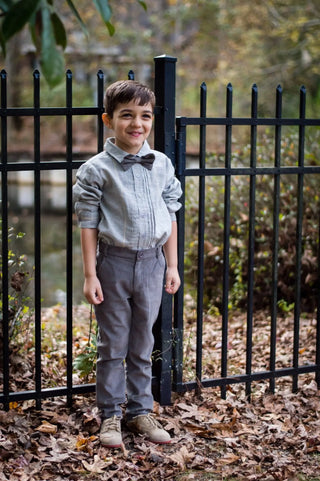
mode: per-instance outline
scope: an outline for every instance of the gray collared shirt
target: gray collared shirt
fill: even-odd
[[[141,165],[136,164],[126,171],[120,165],[126,153],[114,144],[114,139],[109,138],[106,142],[104,151],[91,158],[80,167],[77,173],[76,182],[73,188],[73,194],[78,221],[80,228],[98,228],[98,237],[107,244],[125,247],[134,250],[140,250],[163,245],[168,239],[171,233],[172,223],[176,218],[175,213],[182,206],[178,201],[182,194],[180,183],[174,174],[174,169],[170,159],[162,153],[150,149],[148,142],[144,143],[138,155],[145,155],[152,152],[155,156],[152,170],[147,169]]]

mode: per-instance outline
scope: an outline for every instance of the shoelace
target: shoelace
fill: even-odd
[[[152,415],[153,414],[148,414],[147,416],[146,414],[145,421],[147,421],[152,427],[161,428],[162,428],[160,424]]]
[[[107,422],[104,423],[103,427],[102,432],[108,431],[110,430],[119,431],[119,422],[116,416],[106,420]]]

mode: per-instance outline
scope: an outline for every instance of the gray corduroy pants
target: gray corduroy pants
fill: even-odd
[[[106,245],[100,242],[97,263],[97,274],[103,290],[104,300],[100,305],[95,306],[95,310],[98,326],[96,389],[97,404],[103,417],[122,416],[121,404],[127,400],[126,415],[129,418],[152,411],[153,407],[153,398],[151,389],[152,371],[151,357],[154,343],[152,329],[158,314],[161,302],[165,264],[162,248],[155,248],[139,251],[134,251],[124,248]]]

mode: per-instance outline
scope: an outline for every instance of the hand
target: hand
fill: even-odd
[[[177,268],[173,267],[167,267],[166,274],[166,278],[165,291],[169,294],[173,295],[177,292],[179,288],[181,283],[179,274]]]
[[[104,300],[100,282],[98,278],[96,276],[92,276],[92,277],[85,278],[84,286],[83,291],[86,298],[89,303],[92,304],[96,305],[100,304]]]

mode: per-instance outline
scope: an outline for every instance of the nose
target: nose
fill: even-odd
[[[138,116],[133,116],[132,119],[132,125],[136,126],[140,126],[141,124],[141,118]]]

